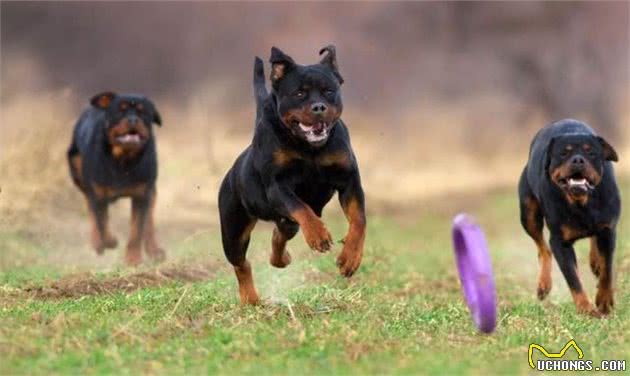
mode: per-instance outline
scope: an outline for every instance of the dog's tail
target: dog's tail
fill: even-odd
[[[264,65],[262,60],[256,56],[254,65],[253,84],[256,106],[257,119],[259,118],[261,113],[264,101],[267,98],[268,94],[265,84],[264,69]]]

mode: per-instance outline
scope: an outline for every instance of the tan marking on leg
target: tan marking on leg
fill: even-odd
[[[105,248],[103,244],[103,240],[99,228],[98,223],[97,216],[90,204],[88,199],[86,199],[86,203],[90,219],[91,227],[91,243],[93,248],[98,255],[102,255]]]
[[[75,180],[75,184],[81,188],[83,191],[84,187],[83,185],[82,166],[82,159],[80,154],[76,154],[78,155],[75,155],[70,158],[70,162],[74,171]]]
[[[606,261],[599,251],[596,237],[592,237],[591,239],[590,258],[590,265],[593,272],[598,278],[597,290],[595,303],[600,312],[605,315],[609,314],[614,306],[614,290],[612,284],[612,279],[607,270],[606,265]]]
[[[321,220],[312,210],[308,205],[303,205],[303,207],[290,213],[293,219],[299,224],[305,239],[310,248],[321,252],[327,252],[332,246],[332,237]]]
[[[252,270],[249,262],[246,259],[243,264],[244,265],[234,267],[235,272],[239,285],[239,290],[240,300],[242,304],[250,304],[255,305],[259,303],[260,301],[254,285],[253,278]]]
[[[591,269],[593,273],[596,277],[600,277],[601,273],[605,272],[605,260],[601,255],[598,248],[597,243],[596,237],[590,237],[590,244],[589,261]]]
[[[141,250],[143,230],[142,229],[144,224],[140,222],[142,216],[139,209],[132,203],[132,211],[130,227],[130,232],[126,251],[125,260],[127,265],[132,266],[139,265],[142,261],[142,255]]]
[[[539,271],[537,291],[537,295],[540,300],[545,299],[552,287],[552,279],[551,275],[552,261],[552,254],[544,237],[541,224],[537,223],[537,214],[540,209],[538,201],[530,197],[525,198],[526,218],[526,224],[528,233],[534,238],[538,251]]]
[[[365,214],[359,203],[356,199],[351,199],[343,208],[346,217],[349,224],[348,232],[344,240],[344,246],[340,254],[337,259],[337,264],[340,269],[340,273],[344,276],[349,277],[353,275],[360,265],[362,259],[366,228],[366,221]]]
[[[571,290],[571,292],[576,308],[577,312],[581,314],[586,314],[595,317],[601,316],[598,311],[594,308],[585,292],[583,291],[578,292]]]
[[[145,225],[144,234],[145,250],[147,254],[153,261],[160,262],[164,261],[166,257],[165,251],[158,245],[155,234],[154,215],[154,209],[156,201],[156,197],[157,193],[154,191],[151,196],[151,200],[148,211],[146,215],[146,221]]]
[[[537,295],[540,300],[543,300],[549,293],[552,287],[552,277],[551,273],[552,269],[552,254],[547,244],[544,239],[536,242],[538,249],[538,258],[540,267],[538,281]]]
[[[275,267],[279,268],[283,268],[287,266],[291,263],[291,258],[290,253],[286,250],[287,238],[276,228],[274,228],[272,238],[272,250],[270,258],[270,264]]]

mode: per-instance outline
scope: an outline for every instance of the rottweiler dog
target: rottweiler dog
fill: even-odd
[[[165,253],[156,243],[153,216],[153,210],[156,198],[157,158],[153,127],[153,123],[161,125],[160,115],[153,103],[144,96],[109,92],[104,92],[93,97],[90,102],[91,106],[83,112],[75,126],[71,144],[67,152],[70,174],[74,183],[85,196],[92,223],[91,243],[97,254],[102,254],[106,248],[116,248],[118,242],[108,228],[108,204],[122,197],[130,197],[132,201],[131,229],[126,251],[125,260],[128,265],[136,265],[142,262],[141,248],[143,241],[147,255],[156,262],[165,259]]]
[[[270,264],[283,269],[292,261],[285,244],[301,229],[309,247],[319,252],[329,251],[333,244],[331,235],[320,218],[324,207],[337,191],[341,206],[350,225],[337,264],[343,276],[350,277],[355,273],[361,262],[366,231],[366,221],[364,197],[357,161],[351,147],[348,129],[341,119],[342,107],[340,87],[344,81],[339,72],[334,46],[327,46],[320,51],[324,56],[318,64],[303,66],[274,46],[271,51],[271,95],[266,90],[262,59],[256,58],[254,66],[254,91],[257,105],[255,130],[252,142],[238,158],[223,180],[219,194],[219,205],[223,247],[228,261],[233,265],[239,285],[240,300],[244,304],[255,304],[260,301],[253,282],[252,270],[246,256],[251,231],[259,219],[276,223],[272,237]]]
[[[552,286],[551,275],[552,253],[555,258],[572,294],[578,312],[598,316],[608,314],[614,305],[613,292],[613,257],[615,246],[616,226],[621,210],[620,197],[614,174],[612,163],[619,159],[613,147],[584,123],[575,120],[567,119],[549,125],[538,132],[531,145],[529,159],[520,179],[518,192],[520,203],[521,222],[528,235],[533,238],[537,246],[540,269],[537,292],[538,298],[542,300],[547,296]],[[574,241],[591,236],[590,261],[591,270],[598,279],[596,302],[597,310],[593,307],[584,291],[578,275],[575,253],[573,247]],[[546,221],[550,234],[550,250],[543,236],[543,221]]]

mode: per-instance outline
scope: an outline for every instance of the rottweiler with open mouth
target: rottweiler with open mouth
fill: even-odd
[[[350,226],[337,262],[342,276],[351,277],[358,268],[362,258],[366,224],[364,197],[357,162],[351,146],[348,129],[341,119],[342,105],[340,87],[344,80],[339,72],[334,46],[327,46],[319,52],[325,55],[318,64],[303,66],[275,47],[270,52],[272,94],[267,94],[262,61],[256,57],[254,69],[254,89],[257,106],[257,118],[252,142],[238,158],[223,180],[219,195],[219,205],[223,247],[228,261],[233,265],[239,285],[240,300],[244,304],[255,304],[260,301],[254,285],[251,267],[246,257],[251,232],[258,220],[275,222],[272,238],[270,264],[282,269],[292,261],[285,244],[301,229],[310,248],[320,252],[329,251],[333,244],[331,235],[320,218],[324,207],[336,192]]]
[[[67,153],[70,173],[74,183],[85,196],[92,223],[91,243],[97,254],[102,254],[106,248],[116,248],[118,243],[110,231],[108,224],[108,204],[122,197],[130,197],[132,201],[131,228],[124,261],[129,265],[141,264],[142,259],[141,247],[143,242],[148,256],[155,261],[162,261],[165,257],[165,252],[156,243],[153,216],[153,210],[156,198],[157,160],[156,148],[152,124],[162,125],[160,115],[152,101],[141,95],[123,94],[104,92],[93,97],[89,108],[83,112],[74,129],[72,141]]]
[[[529,159],[520,179],[519,190],[521,221],[525,230],[537,245],[540,268],[537,295],[542,300],[547,296],[552,286],[551,275],[552,253],[556,260],[572,294],[578,312],[598,316],[609,314],[614,304],[613,293],[613,256],[615,247],[616,227],[621,211],[620,197],[614,174],[612,162],[619,161],[615,149],[587,125],[576,120],[566,119],[549,125],[538,132],[531,145]],[[593,307],[583,289],[577,270],[576,256],[573,247],[575,240],[591,237],[590,262],[592,271],[598,279],[596,302],[597,310]],[[543,230],[545,220],[550,233],[550,250],[544,238]]]

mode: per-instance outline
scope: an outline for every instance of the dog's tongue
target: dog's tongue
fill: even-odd
[[[323,131],[325,127],[325,123],[321,122],[317,122],[319,123],[315,123],[312,127],[313,132],[317,134],[319,134]]]

